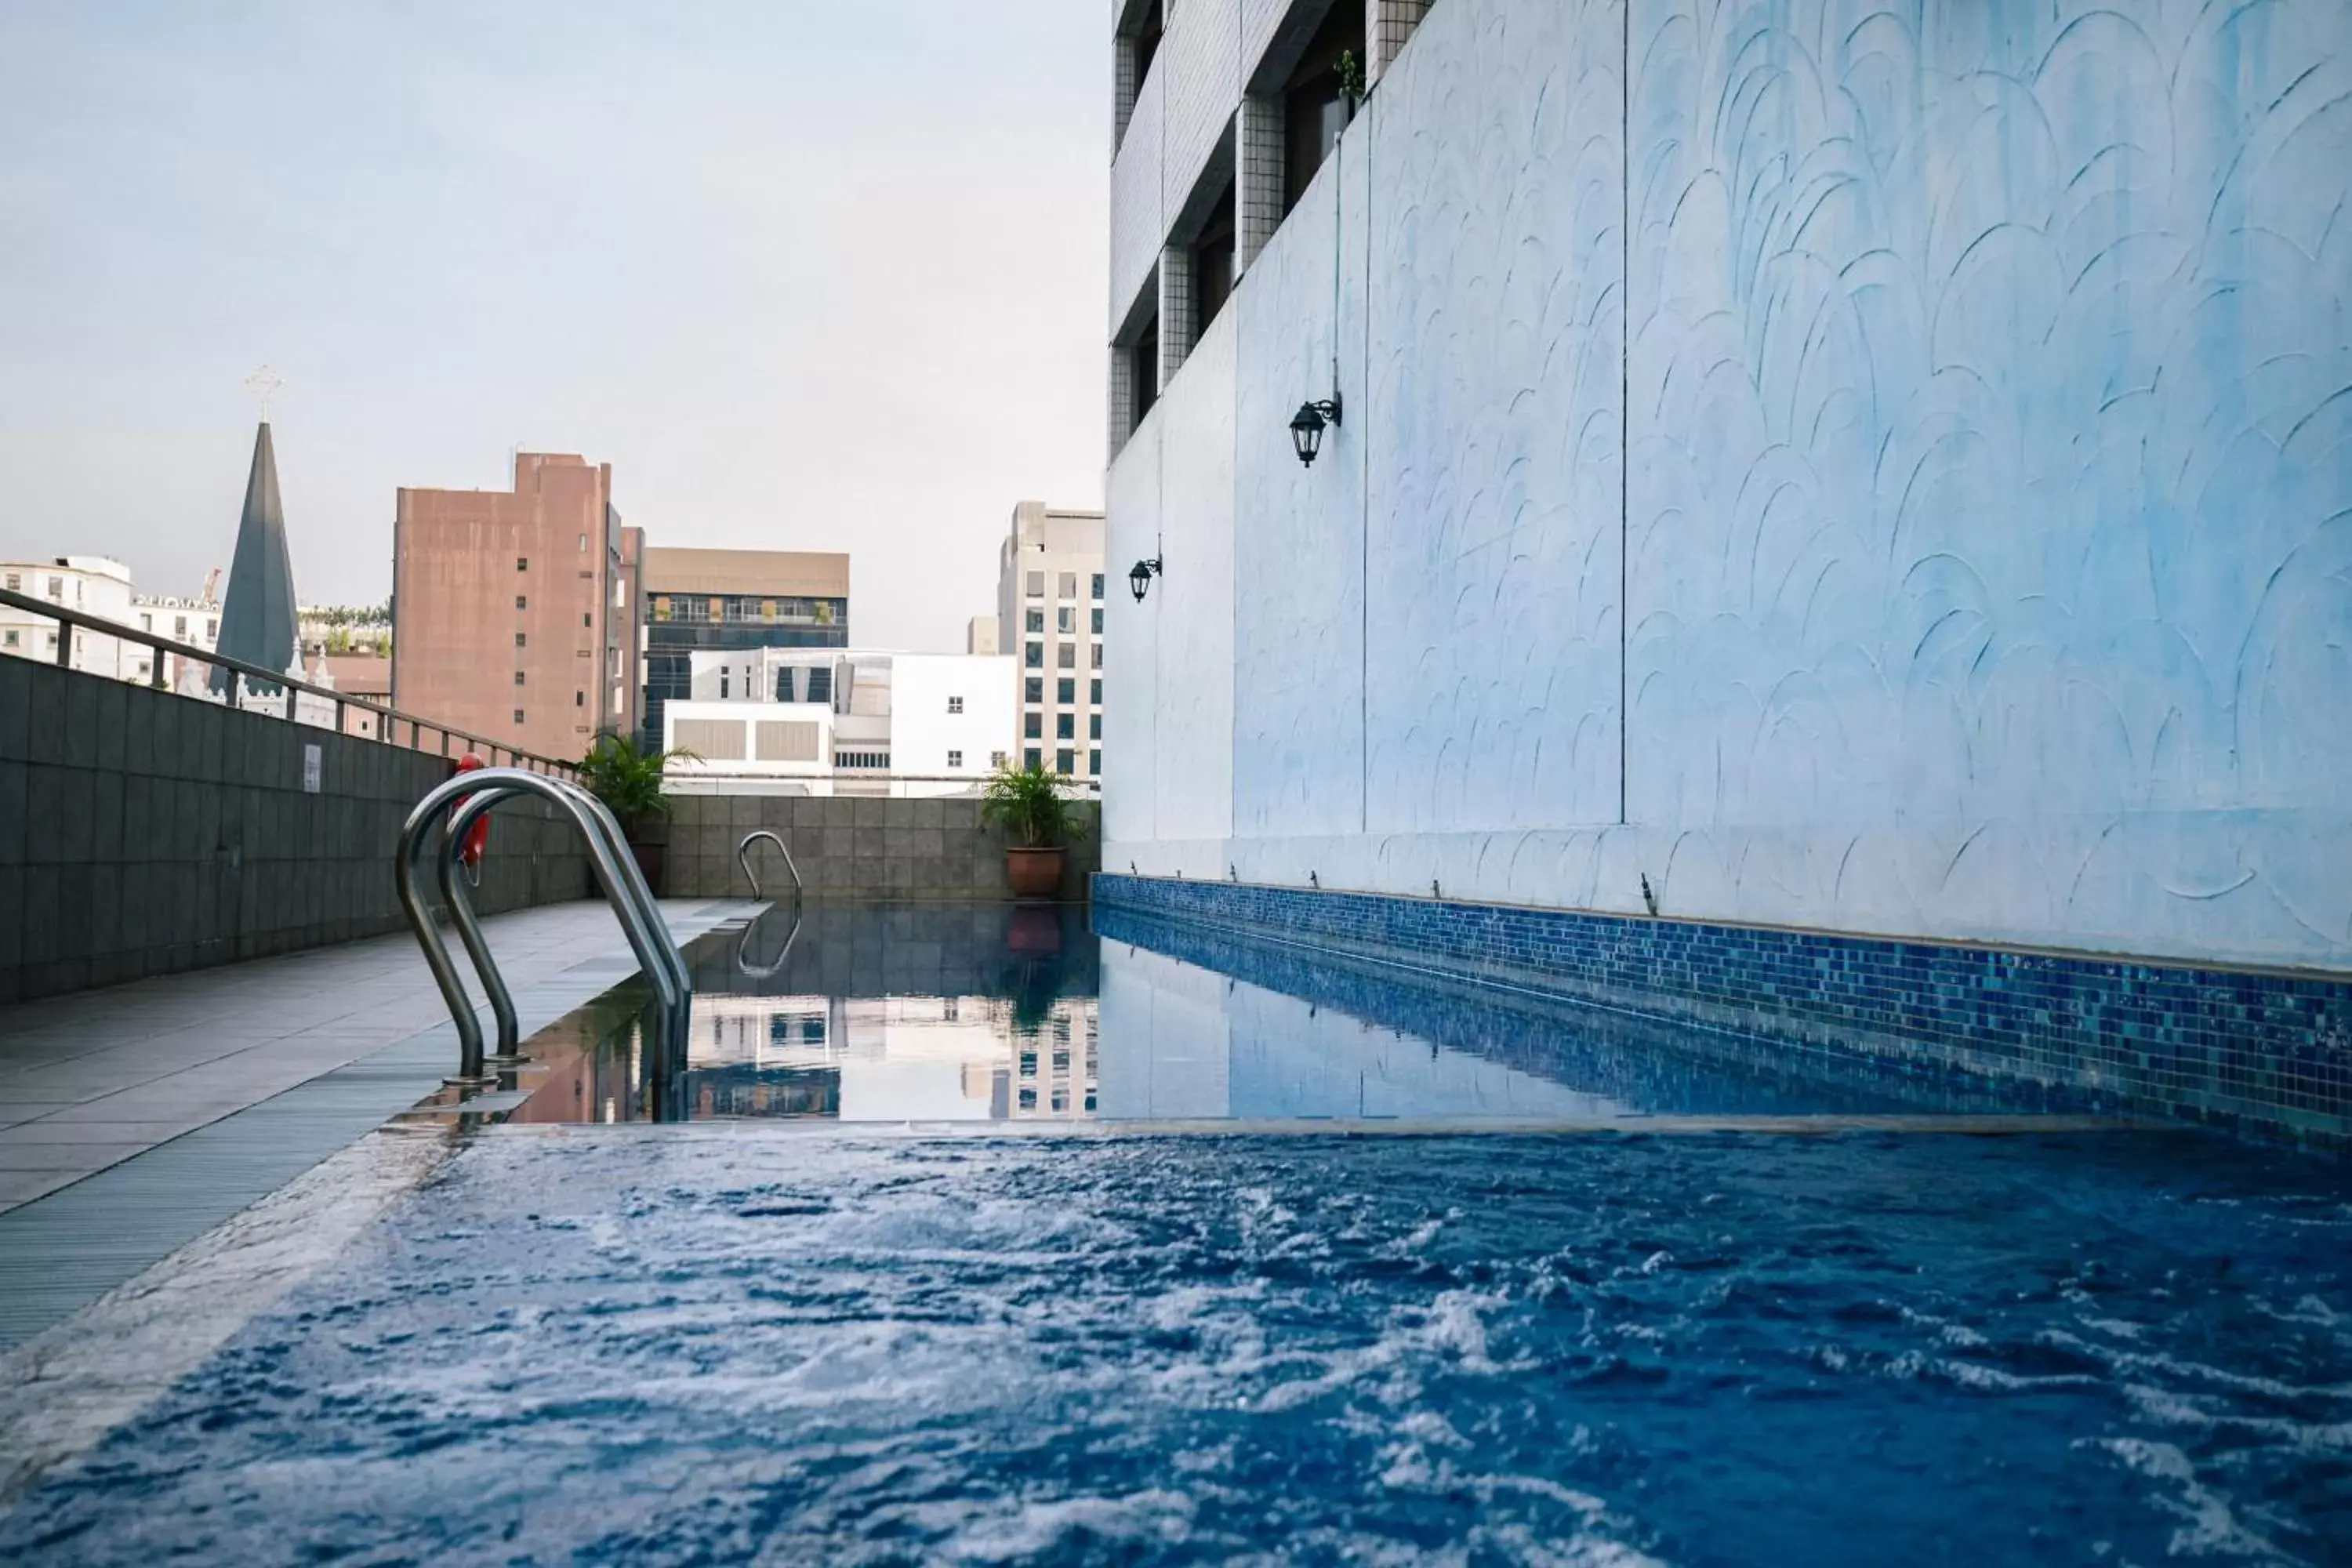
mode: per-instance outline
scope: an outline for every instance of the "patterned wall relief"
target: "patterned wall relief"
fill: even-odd
[[[1616,822],[1619,805],[1622,59],[1623,12],[1618,0],[1495,4],[1434,5],[1372,101],[1367,417],[1370,641],[1367,675],[1370,825],[1374,832],[1437,832]]]
[[[2314,853],[2312,812],[2340,819],[2352,788],[2352,7],[2329,0],[2225,5],[2179,3],[1720,4],[1635,0],[1631,34],[1630,808],[1634,821],[1705,833],[1721,858],[1750,829],[1814,825],[1813,863],[1789,873],[1822,908],[2006,902],[2054,927],[2233,923],[2337,951],[2352,939],[2352,887],[2338,856]],[[1857,894],[1840,880],[1854,851],[1904,886]],[[2152,911],[2164,900],[2231,900],[2234,910]]]
[[[1367,136],[1360,123],[1250,269],[1232,305],[1244,347],[1236,392],[1235,453],[1234,833],[1244,836],[1360,832],[1364,825],[1364,439],[1363,297]],[[1343,416],[1310,468],[1298,462],[1287,426],[1302,401],[1330,397],[1336,356]]]

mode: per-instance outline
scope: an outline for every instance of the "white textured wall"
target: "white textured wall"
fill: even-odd
[[[1373,97],[1332,169],[1238,288],[1229,403],[1171,396],[1157,414],[1153,507],[1215,514],[1196,449],[1229,443],[1231,599],[1154,626],[1161,713],[1170,673],[1231,638],[1232,743],[1201,752],[1203,709],[1187,693],[1178,755],[1121,758],[1153,784],[1148,829],[1112,795],[1108,865],[1252,879],[1633,910],[1645,873],[1674,914],[2239,959],[2352,966],[2352,5],[2316,0],[2219,8],[2165,0],[1441,0]],[[1288,410],[1327,381],[1312,363],[1332,341],[1363,391],[1311,474],[1280,455]],[[1328,291],[1332,202],[1344,207],[1339,308]],[[1113,533],[1134,492],[1113,469]]]

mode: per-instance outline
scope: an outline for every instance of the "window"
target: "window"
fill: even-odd
[[[729,699],[730,694],[729,671],[722,668],[719,674],[719,695],[721,700]]]
[[[1076,644],[1068,642],[1063,642],[1056,645],[1056,667],[1060,668],[1076,668]]]
[[[1205,225],[1191,248],[1192,281],[1192,342],[1197,342],[1207,331],[1233,290],[1235,240],[1234,218],[1235,198],[1234,182],[1228,179],[1213,204]]]
[[[1091,668],[1103,668],[1103,643],[1096,642],[1091,645]]]
[[[1024,700],[1032,705],[1044,701],[1044,684],[1042,677],[1028,677],[1024,682]]]
[[[1105,614],[1102,607],[1097,606],[1091,612],[1091,633],[1098,637],[1105,631]]]
[[[517,611],[526,610],[528,606],[527,595],[518,595],[515,598],[514,606]]]
[[[1136,341],[1127,348],[1132,413],[1129,428],[1139,427],[1157,399],[1160,353],[1157,312],[1146,321]]]
[[[1045,594],[1045,574],[1041,572],[1031,572],[1026,574],[1025,585],[1025,596],[1033,598],[1042,598]]]
[[[584,553],[588,548],[588,535],[584,532],[578,534],[578,551]]]
[[[21,591],[22,584],[21,574],[16,573],[10,573],[5,575],[5,586],[7,591],[16,592]]]
[[[1341,54],[1351,51],[1359,62],[1368,58],[1364,35],[1365,6],[1336,4],[1330,7],[1284,90],[1285,188],[1283,208],[1286,215],[1297,205],[1347,125],[1350,109],[1341,90],[1338,68]]]
[[[152,614],[142,612],[140,617],[142,631],[152,632]]]
[[[1089,716],[1088,739],[1096,741],[1101,740],[1101,716],[1097,713]]]
[[[1091,576],[1091,598],[1098,602],[1104,599],[1105,574],[1096,573]]]
[[[593,629],[593,618],[592,614],[583,612],[582,621],[583,629]]]
[[[1045,628],[1045,616],[1042,608],[1031,608],[1025,612],[1025,631],[1034,634],[1042,634]]]
[[[1076,573],[1064,573],[1059,574],[1057,584],[1057,597],[1064,599],[1076,599],[1077,590],[1077,578]]]
[[[218,622],[216,618],[208,618],[205,623],[205,637],[208,641],[216,640],[218,628]]]
[[[186,616],[179,616],[174,618],[173,639],[184,641],[188,634],[188,621]]]
[[[1056,621],[1056,630],[1065,635],[1073,634],[1076,630],[1076,611],[1074,605],[1065,605],[1058,608]]]
[[[1030,768],[1036,768],[1042,766],[1042,752],[1034,747],[1024,750],[1024,765]]]
[[[961,751],[950,749],[947,753],[947,766],[950,769],[960,769],[963,766]]]
[[[525,723],[525,710],[516,708],[513,711],[513,722],[517,725],[521,725]]]
[[[1075,737],[1074,722],[1075,715],[1066,712],[1056,716],[1056,739],[1068,740]]]
[[[1091,750],[1089,753],[1088,774],[1098,777],[1101,773],[1101,757],[1099,750]]]
[[[1035,642],[1029,642],[1024,647],[1024,666],[1029,668],[1044,668],[1044,658],[1043,645]]]
[[[991,752],[991,766],[1000,768],[1005,765],[1007,759],[1007,753],[1002,751]]]
[[[517,560],[517,572],[527,572],[529,563],[527,557],[519,556]]]
[[[1056,702],[1066,705],[1074,703],[1075,698],[1075,680],[1071,678],[1060,678],[1056,683]]]
[[[1090,680],[1089,692],[1089,703],[1098,707],[1102,701],[1102,681],[1097,678]]]
[[[5,646],[8,647],[16,647],[20,646],[20,633],[15,629],[9,629],[5,634]]]
[[[1074,752],[1066,749],[1057,751],[1055,771],[1064,775],[1071,774],[1074,771]]]
[[[575,708],[584,708],[585,697],[584,690],[575,690]]]
[[[523,670],[519,669],[513,672],[513,682],[515,686],[520,687],[524,686],[526,678]]]
[[[524,648],[527,645],[527,634],[519,631],[514,634],[514,646],[518,648]]]
[[[1038,739],[1042,737],[1042,714],[1033,711],[1024,715],[1024,736],[1027,739]]]
[[[964,699],[961,696],[950,695],[947,700],[947,711],[951,715],[959,715],[964,712]]]
[[[831,666],[818,666],[807,669],[805,701],[831,703]]]
[[[54,600],[63,602],[63,580],[56,576],[52,576],[47,579],[47,595]]]

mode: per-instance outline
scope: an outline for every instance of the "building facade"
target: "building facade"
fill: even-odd
[[[1000,553],[998,647],[1020,663],[1015,754],[1024,764],[1043,766],[1098,790],[1102,777],[1106,615],[1103,513],[1047,508],[1043,502],[1023,501],[1016,506]]]
[[[689,693],[666,700],[663,748],[693,753],[667,764],[670,788],[683,790],[726,788],[729,792],[931,796],[973,793],[1006,758],[1014,710],[1013,663],[1004,657],[763,647],[693,653]]]
[[[137,626],[129,566],[108,557],[70,555],[33,562],[0,562],[0,589],[56,603],[63,608],[127,626]],[[114,679],[147,682],[152,677],[151,648],[85,628],[70,628],[71,646],[65,656],[69,668]],[[61,623],[0,604],[0,654],[57,663],[60,649]]]
[[[642,745],[654,747],[665,732],[665,705],[690,694],[697,653],[765,648],[845,648],[849,626],[849,558],[843,553],[659,547],[645,549],[642,571]]]
[[[1144,601],[1113,598],[1104,863],[1201,879],[2269,965],[2352,967],[2352,10],[2326,0],[2231,11],[1933,0],[1870,26],[1824,0],[1439,0],[1429,5],[1175,0],[1122,9],[1111,215],[1109,558],[1163,561]],[[1331,81],[1300,77],[1338,30],[1357,40],[1370,94],[1325,149]],[[1302,405],[1336,404],[1311,467],[1294,446]],[[1212,310],[1218,266],[1229,212],[1234,282]]]
[[[635,616],[633,567],[640,543],[613,504],[611,470],[575,455],[517,453],[511,491],[400,489],[395,517],[392,694],[394,705],[489,741],[558,758],[577,757],[600,730],[635,732],[637,714],[634,667]]]

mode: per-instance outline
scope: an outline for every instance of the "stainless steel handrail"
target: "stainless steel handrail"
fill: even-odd
[[[452,801],[472,795],[454,816],[440,855],[445,898],[457,884],[449,870],[466,826],[508,794],[532,794],[551,801],[568,812],[585,840],[595,876],[659,997],[674,1039],[682,1041],[691,979],[646,889],[609,813],[578,786],[522,769],[487,769],[457,775],[428,791],[405,820],[396,848],[394,866],[396,893],[461,1039],[459,1071],[451,1083],[486,1084],[482,1035],[473,1006],[415,883],[420,848]],[[511,1055],[515,1043],[513,1005],[467,900],[459,894],[451,900],[452,917],[498,1013],[503,1055]]]
[[[683,1013],[692,991],[691,978],[615,817],[591,793],[567,781],[554,781],[577,807],[585,808],[602,836],[611,861],[619,868],[625,903],[615,906],[636,950],[653,952],[663,961],[660,968],[647,973],[667,1012]],[[503,798],[517,792],[508,787],[492,787],[466,797],[453,811],[438,875],[443,897],[490,999],[499,1027],[499,1051],[487,1059],[491,1065],[512,1066],[520,1061],[518,1023],[502,975],[490,953],[457,869],[463,842],[473,823]],[[466,776],[479,779],[485,774],[479,771]]]
[[[421,750],[421,733],[430,731],[442,738],[442,754],[446,756],[450,739],[486,750],[494,763],[499,752],[567,776],[576,772],[576,764],[505,746],[436,721],[277,672],[251,663],[66,607],[48,600],[0,589],[0,604],[67,625],[144,646],[202,664],[230,669],[246,678],[287,689],[287,721],[294,721],[295,693],[309,693],[336,704],[335,732],[344,734],[345,709],[356,709],[385,719],[378,742],[395,746],[391,721],[404,721],[410,726],[409,750]],[[60,635],[58,667],[70,668],[71,637]],[[159,663],[154,685],[162,687]]]
[[[782,839],[774,832],[768,830],[757,830],[746,836],[739,845],[739,863],[751,886],[752,898],[756,900],[763,897],[760,883],[751,865],[750,847],[756,841],[764,839],[775,845],[783,858],[793,880],[796,902],[804,895],[804,886],[801,875]]]

